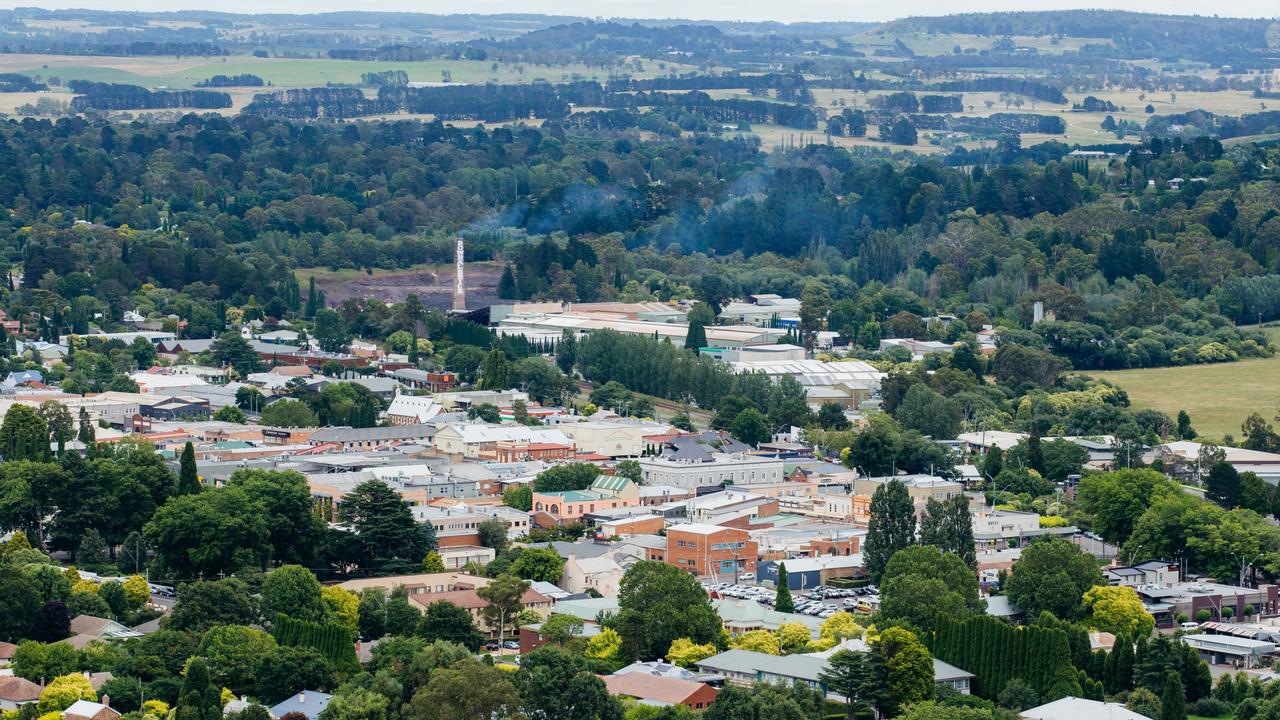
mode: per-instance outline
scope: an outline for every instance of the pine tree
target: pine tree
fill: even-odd
[[[784,563],[779,563],[778,570],[777,588],[775,600],[775,611],[787,613],[794,613],[795,607],[789,588],[788,574]]]
[[[1003,453],[998,447],[992,446],[987,451],[983,458],[981,473],[986,480],[993,481],[1003,471]]]
[[[1166,673],[1164,690],[1161,696],[1161,711],[1159,720],[1186,720],[1187,716],[1186,703],[1186,695],[1180,675],[1173,670]]]
[[[184,446],[180,459],[180,470],[178,479],[177,494],[182,495],[197,494],[201,489],[192,442],[188,441]]]
[[[1116,638],[1111,655],[1115,657],[1114,667],[1112,671],[1113,692],[1120,692],[1132,689],[1133,685],[1133,671],[1136,661],[1132,641],[1128,636],[1124,635]]]
[[[1034,429],[1027,441],[1026,463],[1029,468],[1034,470],[1044,476],[1044,460],[1039,429]]]
[[[708,345],[704,324],[700,321],[695,319],[689,322],[684,347],[689,350],[697,351]]]
[[[86,446],[86,450],[92,450],[96,442],[96,431],[95,427],[92,423],[85,408],[81,407],[79,411],[77,439]]]
[[[497,294],[500,299],[513,300],[518,299],[516,279],[512,267],[508,265],[505,266],[501,275],[497,290]]]
[[[889,560],[897,551],[915,543],[915,522],[914,507],[906,487],[901,481],[894,479],[878,487],[873,496],[870,508],[870,518],[864,551],[864,561],[872,582],[877,584]]]
[[[313,276],[309,278],[308,295],[304,313],[304,317],[309,318],[313,317],[320,306],[319,297],[316,290],[315,277]]]
[[[563,373],[567,374],[571,373],[576,362],[577,356],[577,339],[575,333],[569,329],[563,330],[561,338],[556,349],[556,364]]]

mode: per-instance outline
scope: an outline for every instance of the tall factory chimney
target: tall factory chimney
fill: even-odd
[[[456,239],[455,252],[455,277],[452,308],[454,312],[466,312],[464,270],[464,239],[460,236]]]

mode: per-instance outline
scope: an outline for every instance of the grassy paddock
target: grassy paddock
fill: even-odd
[[[1186,410],[1191,417],[1193,427],[1202,435],[1212,438],[1219,438],[1229,433],[1240,439],[1240,427],[1246,416],[1256,411],[1270,420],[1280,412],[1280,354],[1272,358],[1247,360],[1231,363],[1087,373],[1115,384],[1127,392],[1134,407],[1157,409],[1173,417],[1181,410]],[[1280,327],[1270,327],[1266,329],[1273,343],[1280,343]]]

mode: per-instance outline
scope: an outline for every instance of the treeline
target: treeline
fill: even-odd
[[[869,101],[872,106],[884,112],[897,113],[940,113],[959,112],[963,111],[962,97],[953,95],[924,95],[918,98],[915,93],[907,91],[902,91],[874,97]]]
[[[307,647],[317,650],[332,663],[335,668],[345,672],[356,672],[361,668],[354,647],[355,640],[349,630],[337,623],[320,623],[292,618],[286,615],[279,615],[274,621],[273,634],[277,642],[282,646]]]
[[[1009,682],[1016,679],[1028,684],[1041,696],[1081,695],[1081,692],[1056,692],[1054,686],[1061,684],[1081,690],[1079,675],[1073,664],[1067,633],[1060,629],[1033,625],[1022,629],[991,617],[978,616],[959,621],[944,617],[940,619],[931,649],[937,659],[967,670],[977,676],[974,693],[989,700],[998,698]],[[1101,687],[1090,696],[1101,695]]]
[[[48,85],[42,82],[36,81],[25,75],[13,73],[0,73],[0,92],[34,92],[48,90]]]
[[[206,80],[195,83],[195,87],[201,88],[210,87],[261,87],[266,85],[264,79],[257,75],[245,73],[231,76],[223,75],[215,75]]]
[[[1065,104],[1069,101],[1059,88],[1040,82],[1023,78],[1003,77],[988,77],[945,82],[934,85],[934,89],[943,91],[986,92],[1001,92],[1017,94],[1056,104]]]
[[[376,101],[367,98],[356,88],[312,88],[257,95],[244,112],[253,115],[299,119],[323,117],[346,118],[397,112],[432,115],[443,120],[477,120],[503,122],[525,119],[561,120],[569,116],[574,106],[590,106],[624,108],[671,108],[698,116],[708,123],[770,123],[798,129],[817,128],[817,115],[814,109],[805,105],[746,99],[713,99],[704,92],[695,91],[678,95],[660,92],[611,93],[595,82],[586,81],[564,84],[500,85],[492,84],[413,88],[400,84],[381,84]],[[642,126],[640,113],[614,113],[606,118],[573,122],[582,127],[594,126],[621,129]]]
[[[361,84],[366,86],[381,87],[396,87],[407,86],[409,82],[408,73],[403,70],[389,70],[387,71],[361,73]]]
[[[1178,114],[1154,116],[1148,120],[1144,128],[1146,134],[1164,137],[1171,134],[1192,135],[1201,133],[1225,139],[1245,136],[1280,132],[1280,111],[1272,110],[1242,115],[1238,117],[1218,115],[1205,110],[1195,110]],[[1172,133],[1175,126],[1181,129],[1176,133]]]
[[[370,62],[374,61],[383,62],[397,61],[402,62],[420,62],[439,58],[441,53],[439,49],[432,47],[417,47],[397,45],[372,48],[331,48],[326,51],[326,56],[332,59]]]
[[[81,43],[53,41],[44,43],[19,41],[15,43],[7,43],[4,47],[4,53],[29,53],[101,56],[164,56],[187,57],[210,57],[227,55],[228,51],[214,43],[191,41],[139,41],[123,43]]]
[[[254,95],[253,101],[242,110],[243,114],[283,119],[352,118],[375,114],[393,113],[398,109],[395,104],[379,99],[370,99],[358,88],[325,87],[292,89]]]
[[[72,99],[71,108],[79,113],[89,109],[102,110],[169,109],[179,108],[208,109],[230,108],[232,104],[230,96],[226,93],[203,90],[177,91],[153,91],[134,85],[73,80],[68,84],[72,91],[81,95]]]
[[[808,83],[802,74],[792,74],[772,73],[756,75],[744,75],[737,73],[729,73],[714,75],[692,73],[676,77],[661,77],[645,79],[627,78],[610,78],[606,84],[606,89],[610,92],[638,92],[651,91],[736,89],[740,88],[750,90],[781,90],[785,92],[807,87]]]
[[[1064,134],[1066,130],[1065,122],[1060,116],[1025,113],[997,113],[987,116],[913,115],[909,119],[917,129],[924,129],[963,132],[990,137],[995,137],[1009,133],[1018,133]]]

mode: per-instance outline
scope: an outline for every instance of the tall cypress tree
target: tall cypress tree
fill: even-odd
[[[177,494],[182,495],[196,494],[201,490],[193,447],[192,443],[188,441],[184,446],[180,459],[180,467],[177,490]]]
[[[864,551],[865,565],[873,583],[878,584],[885,568],[893,553],[915,543],[915,522],[914,507],[906,487],[901,481],[893,479],[876,489],[870,507],[870,518]]]
[[[1171,670],[1166,673],[1164,690],[1161,696],[1161,711],[1159,720],[1186,720],[1187,716],[1186,705],[1186,694],[1180,674]]]
[[[794,602],[789,589],[787,569],[786,571],[785,563],[780,563],[778,567],[778,573],[777,588],[775,600],[775,609],[779,612],[794,613],[795,609]]]
[[[1027,441],[1027,445],[1026,462],[1029,467],[1042,475],[1044,474],[1044,459],[1042,450],[1040,433],[1038,429],[1034,429]]]
[[[695,319],[690,321],[689,323],[684,347],[689,350],[697,351],[708,345],[704,324],[700,321]]]

